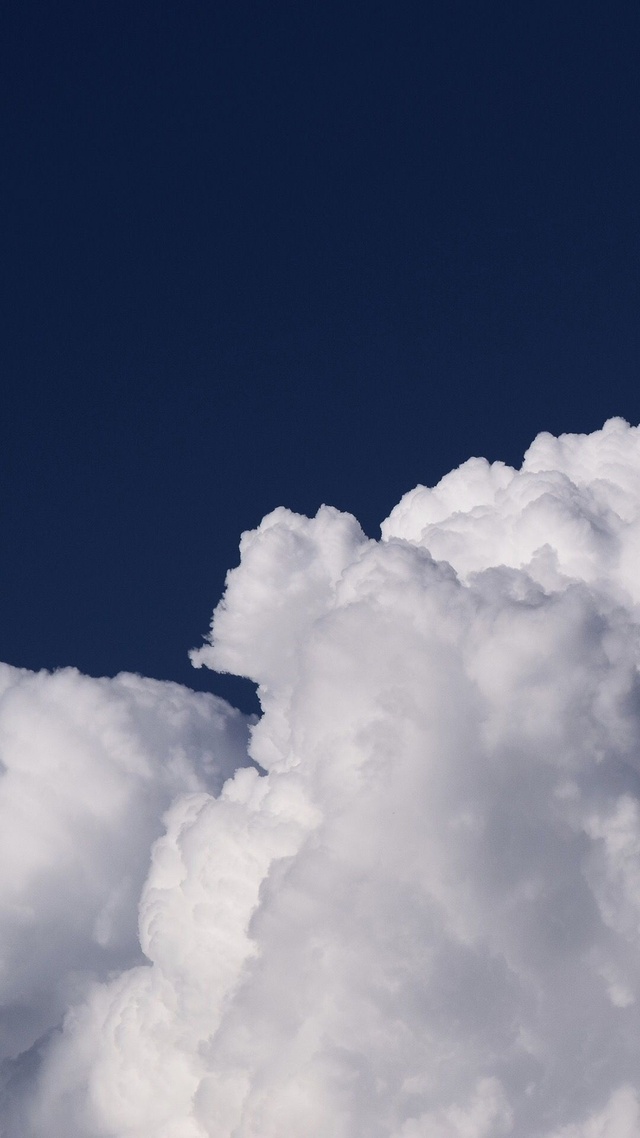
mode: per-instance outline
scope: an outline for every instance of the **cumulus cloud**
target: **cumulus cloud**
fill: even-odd
[[[640,702],[639,664],[640,432],[618,419],[590,436],[537,437],[519,470],[474,458],[430,489],[419,487],[407,494],[383,524],[381,542],[366,538],[354,518],[324,506],[311,520],[279,508],[242,539],[240,566],[231,572],[206,645],[192,654],[194,663],[247,676],[258,683],[263,715],[250,729],[248,766],[244,720],[219,700],[132,676],[97,682],[70,672],[37,677],[6,668],[0,705],[3,968],[5,1090],[1,1118],[6,1138],[496,1138],[632,1138],[640,1128],[637,1063],[640,1046]]]
[[[47,1034],[59,1027],[68,1008],[84,998],[92,983],[143,960],[137,933],[139,895],[148,871],[151,845],[162,832],[162,815],[179,793],[217,793],[227,777],[246,761],[247,723],[242,715],[214,696],[189,692],[180,686],[123,674],[113,680],[87,678],[72,669],[35,674],[2,665],[0,669],[0,942],[0,1058],[4,1063],[7,1111],[17,1083],[32,1069]]]

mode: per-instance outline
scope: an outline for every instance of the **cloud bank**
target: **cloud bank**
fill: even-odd
[[[411,490],[383,524],[381,541],[368,540],[353,517],[324,506],[312,520],[279,508],[242,539],[240,566],[230,572],[206,645],[192,654],[194,664],[249,677],[258,684],[263,716],[253,725],[219,699],[135,676],[93,681],[72,671],[33,675],[4,666],[0,679],[0,792],[3,1094],[0,1121],[4,1138],[593,1138],[636,1138],[640,1130],[640,682],[640,431],[615,418],[591,436],[537,437],[519,470],[473,458],[433,487]]]

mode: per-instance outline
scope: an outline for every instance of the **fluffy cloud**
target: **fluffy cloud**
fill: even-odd
[[[143,960],[137,933],[138,901],[149,866],[150,847],[162,832],[162,815],[177,795],[186,792],[215,793],[240,764],[246,764],[247,724],[242,716],[216,697],[190,692],[178,685],[122,675],[113,680],[93,680],[72,670],[35,674],[1,665],[0,670],[0,860],[2,871],[0,882],[0,1050],[7,1090],[5,1108],[9,1113],[15,1090],[35,1067],[44,1038],[59,1026],[69,1006],[84,998],[92,982]]]
[[[261,770],[246,765],[242,718],[217,700],[131,677],[95,682],[71,673],[35,677],[7,670],[0,734],[6,771],[0,784],[5,873],[2,887],[7,1078],[2,1118],[6,1138],[481,1138],[632,1138],[640,1127],[636,1057],[640,1048],[640,688],[639,677],[640,433],[619,419],[590,436],[538,436],[519,471],[473,458],[431,490],[420,486],[405,497],[383,525],[381,542],[366,539],[354,518],[324,506],[313,520],[278,509],[242,540],[240,566],[231,572],[206,645],[193,654],[194,663],[249,676],[258,684],[264,714],[251,730],[250,755]]]

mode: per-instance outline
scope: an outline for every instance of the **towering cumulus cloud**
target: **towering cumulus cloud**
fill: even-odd
[[[2,674],[0,807],[4,1090],[0,1132],[7,1138],[583,1138],[636,1138],[640,1131],[640,683],[640,430],[613,419],[592,436],[537,437],[519,470],[473,458],[430,490],[420,486],[405,497],[382,526],[382,541],[367,540],[354,518],[324,506],[312,520],[279,508],[242,539],[240,566],[231,572],[206,645],[192,654],[194,663],[247,676],[258,683],[263,715],[250,725],[219,700],[129,676],[97,682],[71,672],[35,676],[8,669]]]

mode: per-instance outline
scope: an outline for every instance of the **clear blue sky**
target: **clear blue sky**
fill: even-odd
[[[472,2],[398,3],[94,2],[58,3],[6,0],[0,14],[2,281],[0,504],[2,566],[0,659],[32,668],[73,664],[94,675],[132,669],[246,699],[239,686],[191,669],[185,652],[199,643],[236,553],[240,533],[278,504],[311,513],[324,501],[352,511],[371,535],[406,488],[433,480],[474,453],[515,463],[537,431],[592,430],[613,414],[640,419],[640,98],[640,8],[637,4]]]

